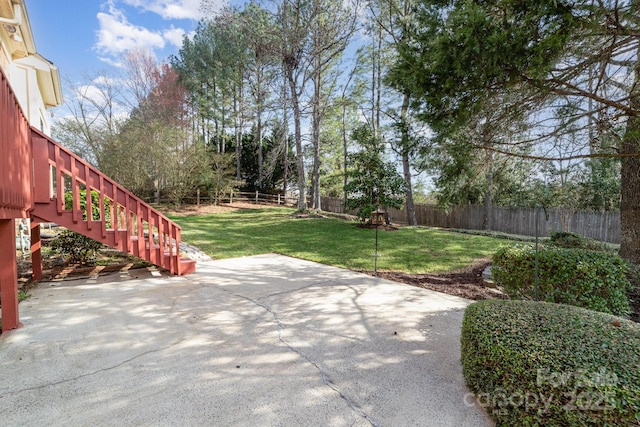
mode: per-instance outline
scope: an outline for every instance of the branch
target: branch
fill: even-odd
[[[475,149],[482,149],[487,150],[512,157],[516,157],[525,159],[543,161],[565,161],[581,159],[598,158],[640,158],[640,152],[634,153],[598,153],[582,154],[566,156],[552,157],[515,153],[490,146],[471,143],[468,144]]]
[[[580,88],[577,86],[553,77],[545,81],[548,83],[553,83],[559,86],[554,88],[553,85],[549,87],[550,91],[558,95],[577,96],[587,98],[608,106],[621,110],[629,116],[640,116],[640,111],[637,110],[622,103],[624,101],[628,101],[632,96],[624,97],[616,101],[608,99]],[[531,79],[525,76],[525,79],[533,84],[536,84],[534,79]],[[561,86],[568,88],[564,90]]]

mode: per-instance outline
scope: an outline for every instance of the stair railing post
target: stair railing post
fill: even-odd
[[[180,252],[181,234],[180,230],[177,226],[176,229],[176,250],[177,254],[176,259],[176,271],[177,275],[182,275],[180,257]]]
[[[90,184],[89,181],[89,168],[87,164],[84,165],[85,183],[85,209],[86,215],[87,227],[90,231],[92,229],[93,213],[93,203]]]
[[[59,215],[61,215],[65,207],[64,193],[65,181],[63,170],[63,165],[62,160],[60,154],[60,147],[56,145],[54,150],[56,173],[56,187],[57,209]]]
[[[145,244],[146,258],[144,259],[151,260],[151,255],[153,248],[153,229],[151,219],[151,212],[147,211],[146,222],[147,220],[147,238]]]
[[[77,178],[78,174],[78,168],[76,163],[75,158],[71,157],[71,166],[70,170],[71,174],[72,190],[72,217],[74,222],[82,221],[82,218],[78,218],[78,214],[81,208],[80,200],[79,185]],[[63,203],[67,203],[63,196]]]
[[[119,237],[120,221],[120,217],[119,219],[120,214],[118,204],[118,195],[117,186],[112,182],[112,194],[111,213],[111,217],[112,227],[114,231],[114,245],[118,248]]]

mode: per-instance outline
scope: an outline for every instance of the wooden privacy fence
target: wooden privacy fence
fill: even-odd
[[[486,206],[478,205],[452,206],[449,210],[433,205],[425,205],[417,204],[415,208],[418,225],[435,227],[477,230],[488,230],[512,234],[528,236],[536,236],[536,211],[538,216],[539,236],[548,237],[552,231],[569,231],[590,238],[611,243],[620,243],[620,216],[618,212],[573,211],[558,209],[553,209],[511,208],[493,208],[488,219]],[[355,214],[355,212],[345,212],[341,198],[326,198],[322,199],[322,209],[330,212]],[[390,209],[389,213],[392,223],[406,224],[406,210]]]

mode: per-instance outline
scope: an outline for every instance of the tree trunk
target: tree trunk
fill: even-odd
[[[492,225],[493,211],[493,156],[490,151],[488,154],[489,167],[488,172],[488,184],[485,199],[485,230],[492,230],[493,224]]]
[[[637,157],[623,157],[621,169],[621,198],[620,213],[621,225],[620,256],[633,264],[640,265],[640,159],[637,155],[640,151],[640,117],[629,117],[622,145],[621,154],[636,154]],[[640,106],[636,95],[635,103],[636,108]]]
[[[160,201],[159,181],[157,178],[153,180],[154,188],[154,193],[153,191],[154,199],[154,203],[158,204],[161,202]]]
[[[223,101],[221,109],[221,132],[222,134],[220,138],[220,143],[221,153],[225,153],[226,151],[226,146],[225,148],[226,142],[225,137],[226,133],[225,131],[227,123],[226,122],[226,116],[227,112],[225,109],[225,104]]]
[[[382,136],[380,132],[381,120],[381,104],[382,82],[382,27],[378,25],[378,46],[376,55],[377,81],[376,102],[375,111],[376,109],[375,135],[378,137]]]
[[[410,163],[410,137],[408,133],[407,115],[409,106],[410,98],[406,93],[403,97],[403,102],[401,112],[401,120],[403,124],[401,137],[402,141],[402,159],[403,173],[406,184],[406,206],[407,224],[411,226],[417,226],[417,220],[415,214],[415,206],[413,198],[412,185],[412,179]]]
[[[213,86],[213,110],[214,132],[214,138],[216,149],[216,153],[221,153],[220,144],[220,137],[219,122],[217,104],[217,96],[218,98],[217,89],[217,85],[214,79]]]
[[[234,128],[235,142],[236,164],[236,180],[241,182],[241,151],[242,147],[241,132],[241,125],[240,112],[241,104],[239,107],[238,92],[235,90],[233,102],[234,108]]]
[[[415,206],[413,198],[412,187],[412,179],[410,167],[409,154],[407,151],[404,151],[402,155],[402,161],[404,178],[406,182],[406,204],[407,224],[411,226],[417,226],[417,221],[415,213]]]
[[[289,154],[288,131],[287,99],[287,93],[286,82],[283,82],[283,138],[284,150],[283,173],[283,191],[285,199],[285,203],[286,205],[287,188],[288,182]]]
[[[261,190],[263,185],[262,186],[263,174],[263,146],[262,123],[263,105],[262,82],[262,68],[260,65],[257,70],[257,118],[256,129],[258,145],[258,177],[257,188]]]
[[[621,222],[620,239],[620,256],[633,264],[640,265],[640,141],[640,116],[629,116],[627,123],[625,133],[621,146],[621,155],[633,153],[634,157],[623,157],[621,168],[621,195],[620,216]],[[630,107],[636,111],[640,110],[640,60],[635,65],[634,72],[635,76],[630,97]],[[636,54],[640,56],[640,46]]]
[[[343,182],[343,206],[346,206],[347,198],[347,193],[346,188],[348,181],[348,176],[347,172],[348,168],[348,144],[346,124],[346,108],[345,97],[343,93],[342,103],[343,101],[342,110],[342,128],[343,150],[343,175],[344,173]]]
[[[346,94],[351,81],[355,74],[357,69],[357,64],[350,73],[349,78],[344,86],[341,97],[342,109],[342,127],[343,157],[343,206],[346,206],[347,200],[347,192],[345,189],[348,182],[348,176],[347,172],[348,168],[348,140],[346,119],[347,111],[347,107]]]
[[[321,79],[320,60],[319,55],[316,58],[316,68],[313,75],[314,91],[312,111],[312,128],[313,162],[312,185],[312,189],[311,193],[312,197],[312,209],[320,209],[320,130],[321,113],[320,109],[321,87]]]
[[[622,158],[621,180],[622,184],[621,189],[621,200],[620,213],[621,225],[620,256],[626,260],[640,266],[640,159],[636,157]],[[628,135],[632,132],[628,123],[626,134],[623,143],[623,154],[640,152],[640,139],[637,134],[640,130],[640,125],[637,118],[629,119],[635,122],[633,127],[636,133],[635,135]]]
[[[296,85],[292,69],[287,69],[287,78],[290,86],[292,106],[294,118],[294,134],[296,149],[296,158],[298,189],[299,193],[298,204],[298,211],[304,211],[307,209],[306,196],[306,183],[304,167],[304,159],[302,146],[301,127],[301,114],[300,107]]]
[[[201,130],[203,142],[203,146],[205,147],[207,146],[206,127],[206,123],[205,114],[203,114],[202,109],[202,99],[199,100],[200,122]],[[201,84],[201,90],[203,91],[205,100],[207,98],[207,94],[206,87],[207,87],[203,81]]]
[[[372,37],[372,65],[371,72],[372,70],[371,83],[371,126],[374,132],[374,135],[377,136],[377,128],[375,127],[376,121],[376,85],[377,81],[376,76],[376,44],[375,37]]]

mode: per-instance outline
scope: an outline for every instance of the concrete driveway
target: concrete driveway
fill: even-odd
[[[157,277],[108,281],[82,280],[41,284],[19,308],[24,327],[0,337],[0,413],[3,426],[93,425],[226,426],[487,426],[492,424],[482,409],[465,404],[466,389],[461,371],[459,338],[463,311],[471,301],[310,262],[273,254],[199,263],[197,273],[184,277]]]

